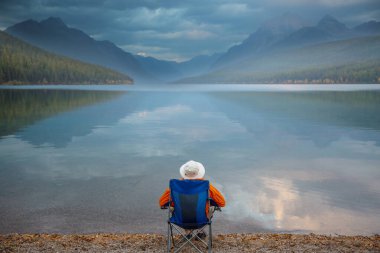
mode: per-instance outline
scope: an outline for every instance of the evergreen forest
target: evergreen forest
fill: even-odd
[[[0,84],[130,84],[134,81],[128,76],[106,68],[91,64],[85,63],[65,57],[56,55],[43,50],[26,43],[4,32],[0,32]]]

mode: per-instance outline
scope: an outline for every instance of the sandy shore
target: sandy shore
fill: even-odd
[[[152,234],[97,234],[75,235],[47,234],[9,234],[7,235],[0,235],[0,252],[98,252],[165,252],[166,239],[164,235]],[[214,252],[380,252],[380,235],[366,236],[330,236],[310,234],[306,235],[300,234],[224,234],[224,235],[214,235]],[[183,252],[193,252],[188,249]]]

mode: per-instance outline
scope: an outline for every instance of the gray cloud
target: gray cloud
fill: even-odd
[[[206,1],[200,0],[179,1],[175,0],[158,1],[146,0],[70,0],[66,1],[54,0],[1,0],[0,5],[0,29],[4,29],[9,26],[27,19],[41,20],[51,16],[61,17],[70,26],[80,29],[99,40],[109,40],[126,50],[135,53],[143,51],[150,55],[160,58],[176,60],[188,59],[199,54],[211,53],[225,51],[231,46],[240,42],[257,29],[264,21],[287,12],[295,13],[309,19],[310,23],[315,23],[326,14],[331,14],[349,26],[353,26],[371,20],[380,18],[380,2],[376,0],[318,0],[314,1],[306,0],[210,0]]]

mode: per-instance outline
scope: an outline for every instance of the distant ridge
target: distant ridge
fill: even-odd
[[[372,21],[367,22],[357,26],[353,29],[358,33],[365,34],[380,34],[380,22],[372,20]]]
[[[345,24],[344,24],[340,22],[335,18],[330,15],[326,15],[318,22],[317,27],[317,28],[328,33],[332,36],[339,36],[343,34],[349,33],[350,31]]]
[[[317,44],[323,42],[331,41],[353,37],[358,36],[345,26],[347,25],[340,22],[336,19],[330,15],[326,15],[320,20],[316,26],[312,26],[304,27],[290,34],[285,38],[277,43],[274,47],[280,48],[289,47],[298,47],[308,45]]]
[[[159,80],[163,82],[171,82],[177,80],[181,78],[203,74],[207,73],[210,69],[213,64],[217,61],[221,54],[220,53],[216,53],[211,55],[200,55],[193,58],[189,60],[182,62],[159,60],[152,57],[148,57],[137,55],[134,56],[145,69]]]
[[[266,22],[240,44],[232,47],[224,54],[220,56],[216,63],[211,68],[215,70],[229,65],[237,62],[245,58],[249,58],[253,55],[262,53],[266,51],[271,48],[274,44],[280,41],[293,32],[303,27],[308,24],[308,23],[296,14],[286,13],[279,17],[274,18]]]
[[[115,46],[112,42],[106,41],[99,41],[95,40],[81,30],[70,28],[59,18],[55,17],[50,17],[40,22],[33,20],[27,20],[7,28],[5,31],[6,32],[31,44],[54,53],[58,54],[86,62],[100,65],[131,76],[138,82],[145,82],[152,81],[154,78],[147,73],[140,65],[138,61],[130,54]]]
[[[172,81],[180,78],[184,76],[180,69],[179,68],[177,62],[171,61],[159,60],[153,57],[146,56],[134,55],[135,58],[145,70],[153,76],[156,77],[158,82],[163,82]]]

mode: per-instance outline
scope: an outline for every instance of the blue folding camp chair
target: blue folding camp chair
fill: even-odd
[[[210,207],[209,189],[209,181],[205,180],[182,180],[172,179],[169,184],[170,190],[170,196],[168,206],[172,208],[173,204],[175,209],[169,208],[168,217],[167,251],[169,253],[173,249],[175,253],[180,251],[186,245],[191,245],[196,251],[201,252],[206,248],[208,253],[212,251],[212,228],[211,223],[212,214],[209,210],[209,218],[206,214],[206,207]],[[209,230],[207,236],[207,242],[202,239],[206,239],[199,235],[205,235],[204,229],[209,225]],[[175,236],[176,232],[179,236]]]

